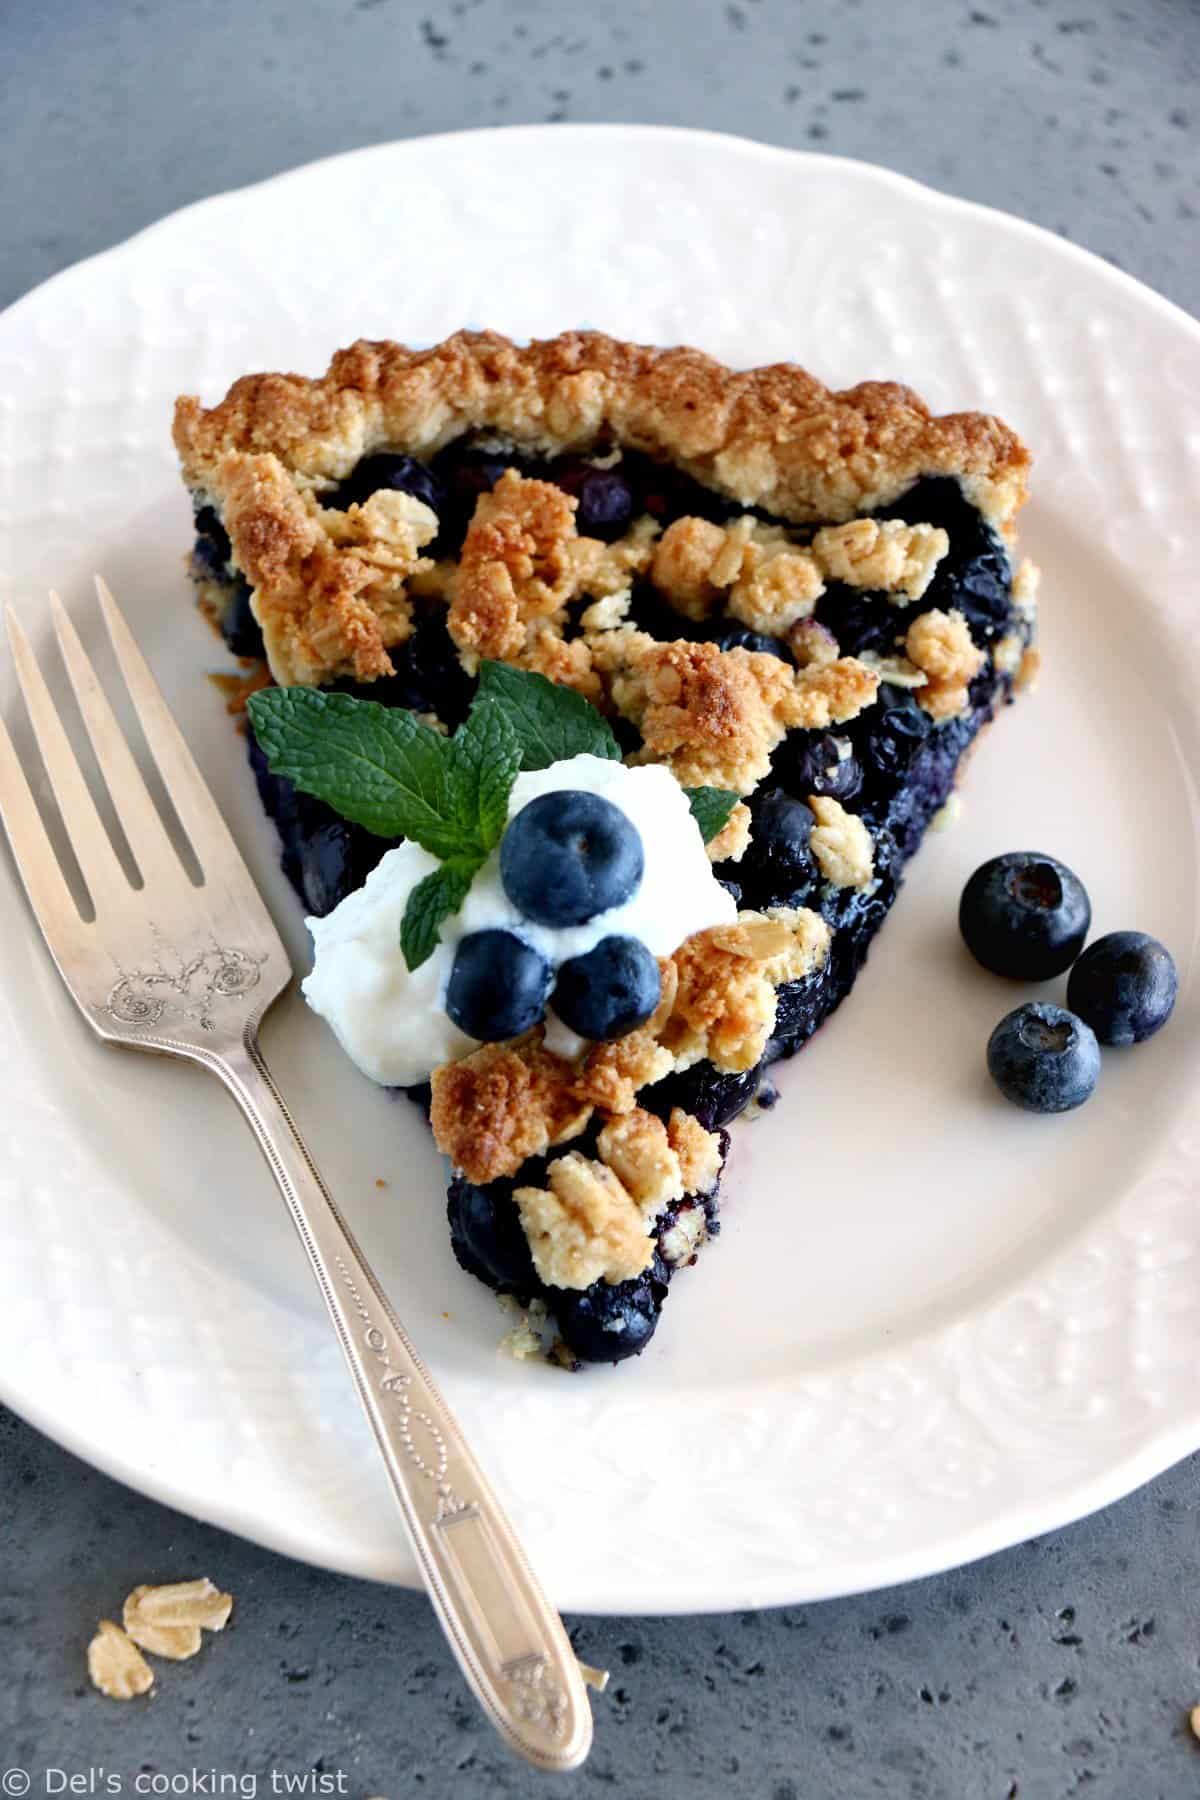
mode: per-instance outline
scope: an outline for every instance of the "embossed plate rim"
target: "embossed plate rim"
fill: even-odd
[[[1077,247],[1025,222],[924,187],[907,177],[847,159],[801,154],[718,134],[649,127],[515,127],[431,138],[347,153],[190,206],[24,296],[0,319],[0,357],[8,331],[36,318],[48,299],[85,293],[89,284],[147,279],[158,233],[165,249],[177,231],[202,238],[243,205],[258,205],[267,190],[303,192],[306,184],[331,172],[402,164],[436,169],[439,153],[504,159],[552,136],[556,158],[594,159],[597,154],[636,154],[647,171],[685,153],[788,167],[824,196],[883,195],[917,237],[931,219],[986,227],[998,243],[1015,238],[1059,269],[1068,267],[1100,295],[1119,296],[1192,351],[1200,341],[1200,328],[1169,302]],[[853,1554],[841,1550],[816,1562],[788,1561],[777,1531],[777,1566],[766,1572],[744,1553],[757,1528],[746,1503],[739,1524],[728,1527],[716,1560],[652,1591],[634,1591],[614,1568],[575,1567],[567,1556],[552,1588],[561,1603],[595,1609],[682,1611],[805,1600],[884,1584],[968,1559],[1075,1517],[1118,1496],[1200,1443],[1200,1408],[1189,1394],[1185,1408],[1147,1422],[1141,1437],[1094,1468],[991,1511],[974,1496],[962,1505],[947,1501],[946,1530],[907,1547],[866,1538]],[[375,1521],[387,1529],[387,1511],[371,1508],[372,1529],[354,1536],[296,1512],[268,1511],[255,1487],[255,1455],[243,1451],[241,1497],[182,1485],[154,1445],[137,1455],[116,1454],[103,1442],[103,1428],[84,1406],[43,1390],[16,1363],[0,1370],[0,1392],[18,1411],[102,1468],[148,1493],[289,1553],[359,1574],[400,1579],[393,1536],[373,1535]],[[922,1374],[939,1403],[956,1377],[953,1325],[913,1342]],[[620,1373],[609,1392],[617,1417],[637,1409],[637,1365]],[[763,1405],[786,1407],[801,1396],[787,1380],[762,1384]],[[855,1363],[819,1369],[809,1385],[818,1390],[855,1379]],[[907,1373],[876,1356],[858,1374],[884,1387]],[[307,1354],[317,1329],[288,1326],[287,1354]],[[891,373],[923,386],[920,360],[898,357]],[[731,1425],[732,1394],[716,1405],[710,1423]],[[1136,1205],[1126,1220],[1111,1220],[1112,1231],[1143,1228]],[[1194,1188],[1194,1154],[1173,1173]],[[819,347],[806,360],[821,373]],[[796,1492],[796,1525],[806,1512]],[[394,1296],[403,1314],[404,1294],[398,1287]]]

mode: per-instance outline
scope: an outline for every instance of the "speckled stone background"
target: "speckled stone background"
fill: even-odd
[[[1200,310],[1200,12],[1194,0],[835,1],[421,0],[265,0],[44,0],[0,5],[0,303],[187,201],[327,153],[394,136],[509,122],[622,119],[700,125],[882,162],[937,186],[1020,213],[1095,250],[1191,310]],[[1186,1713],[1200,1698],[1200,1459],[1094,1519],[956,1573],[871,1597],[761,1614],[673,1621],[590,1619],[573,1622],[580,1655],[613,1671],[587,1769],[553,1784],[558,1793],[833,1800],[879,1795],[947,1800],[1174,1800],[1200,1793],[1200,1751]],[[61,1792],[236,1793],[248,1800],[286,1790],[368,1796],[531,1796],[548,1784],[507,1759],[465,1694],[421,1597],[330,1577],[272,1556],[136,1498],[0,1413],[0,1793]],[[234,1624],[193,1663],[165,1671],[152,1701],[120,1709],[88,1691],[81,1658],[93,1621],[138,1581],[173,1578],[208,1571],[238,1596]],[[688,1555],[682,1523],[663,1520],[662,1556]]]

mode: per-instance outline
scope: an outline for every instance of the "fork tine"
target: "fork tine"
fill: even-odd
[[[72,932],[77,934],[82,924],[76,903],[66,883],[6,726],[0,719],[0,815],[19,874],[42,933],[56,959]]]
[[[97,575],[94,582],[115,652],[150,749],[173,804],[206,878],[215,868],[240,869],[244,867],[240,853],[222,817],[149,668],[105,581]]]
[[[23,628],[10,605],[5,616],[18,680],[64,826],[98,915],[104,905],[127,903],[132,891],[93,800]]]
[[[51,591],[50,604],[57,637],[70,680],[105,782],[122,827],[146,885],[160,888],[163,884],[187,879],[127,742],[73,624],[57,593]]]

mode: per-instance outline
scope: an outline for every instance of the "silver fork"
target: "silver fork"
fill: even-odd
[[[304,1245],[384,1462],[438,1617],[468,1682],[492,1724],[532,1764],[555,1771],[577,1768],[591,1748],[592,1718],[581,1674],[560,1619],[547,1602],[502,1511],[396,1314],[345,1225],[266,1067],[257,1040],[260,1020],[293,979],[289,959],[254,883],[125,620],[99,577],[97,592],[113,648],[157,768],[203,874],[195,886],[174,847],[70,618],[54,594],[50,604],[61,653],[112,802],[143,883],[136,888],[128,878],[90,793],[25,633],[10,608],[7,625],[16,671],[37,744],[95,915],[87,921],[73,899],[6,728],[0,720],[0,814],[28,897],[57,968],[85,1020],[104,1042],[179,1058],[212,1072],[238,1103],[271,1169]]]

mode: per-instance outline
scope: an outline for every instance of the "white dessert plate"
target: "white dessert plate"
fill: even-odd
[[[101,656],[88,590],[98,568],[122,600],[303,968],[307,937],[220,696],[204,675],[224,658],[191,606],[183,565],[191,520],[168,437],[177,392],[215,400],[238,373],[268,367],[320,372],[334,348],[361,335],[430,343],[459,326],[487,324],[523,338],[589,324],[635,340],[694,343],[736,364],[796,359],[837,387],[871,376],[906,379],[938,410],[993,408],[1019,429],[1038,459],[1021,544],[1044,568],[1041,688],[995,723],[970,764],[957,828],[930,838],[849,1002],[781,1077],[783,1104],[736,1134],[720,1240],[674,1286],[651,1352],[631,1365],[570,1375],[502,1358],[496,1300],[455,1266],[445,1229],[443,1167],[415,1110],[368,1086],[294,995],[269,1023],[266,1047],[332,1187],[510,1506],[550,1592],[563,1607],[620,1612],[698,1611],[815,1599],[929,1573],[1081,1516],[1200,1445],[1200,1002],[1196,978],[1198,669],[1194,529],[1200,478],[1200,327],[1142,286],[1049,234],[865,165],[693,132],[554,126],[433,138],[362,150],[193,207],[43,285],[0,317],[0,588],[45,641],[45,588],[57,584]],[[180,1068],[104,1050],[82,1029],[35,933],[6,854],[0,855],[0,1002],[6,1068],[0,1091],[0,1397],[38,1426],[133,1487],[286,1552],[360,1575],[411,1583],[415,1570],[300,1250],[247,1132],[216,1087]],[[988,854],[1028,846],[1058,854],[1090,885],[1097,931],[1132,925],[1158,934],[1177,954],[1183,990],[1169,1031],[1137,1051],[1107,1053],[1095,1100],[1066,1118],[1026,1117],[989,1089],[983,1051],[991,1025],[1026,993],[983,974],[959,946],[955,907],[965,875]]]

